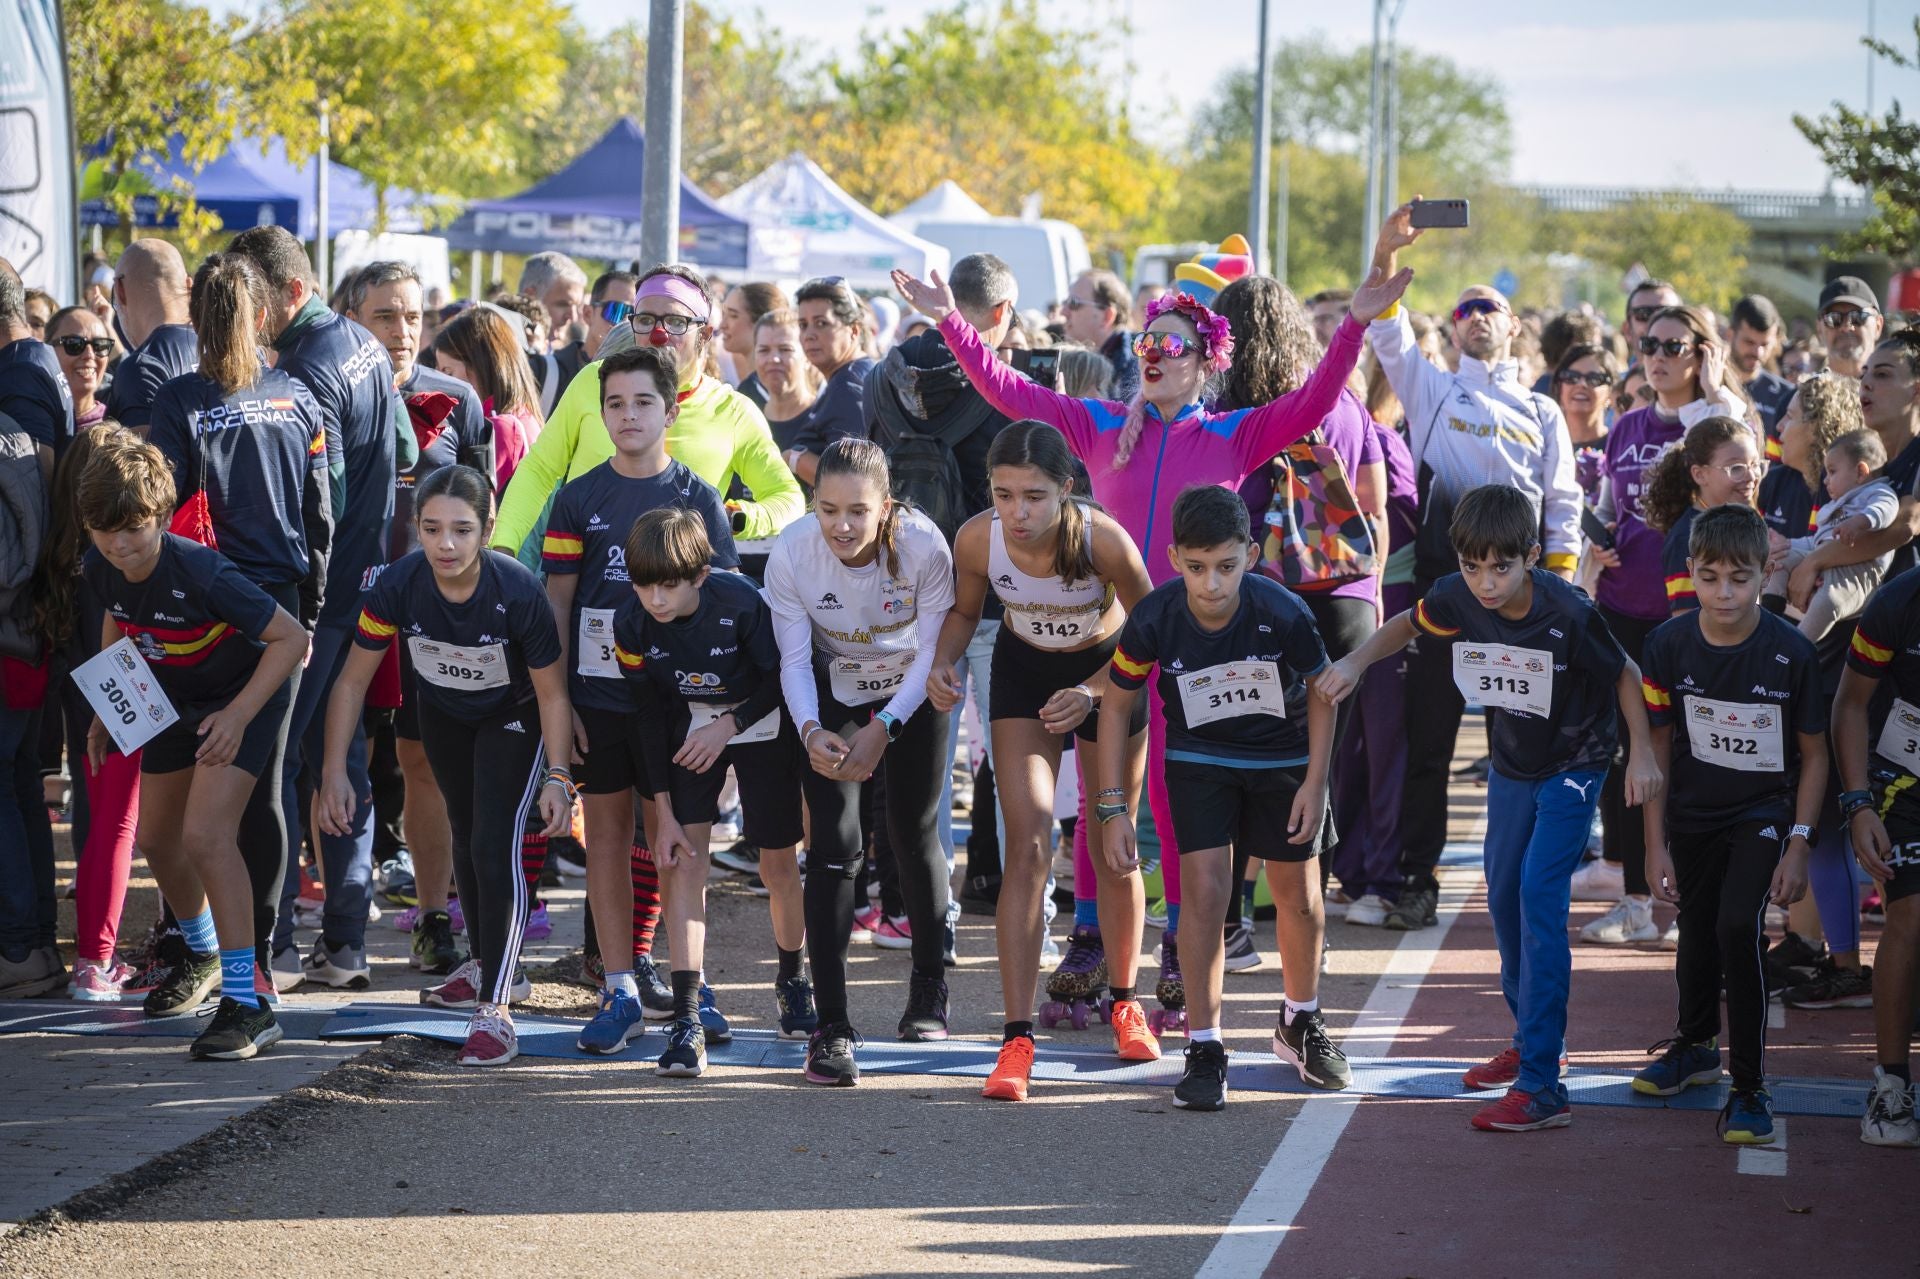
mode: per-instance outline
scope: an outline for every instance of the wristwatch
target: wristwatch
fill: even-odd
[[[1803,824],[1797,824],[1790,827],[1789,838],[1800,837],[1811,846],[1818,841],[1817,829]]]
[[[889,742],[896,741],[905,726],[903,721],[888,711],[883,710],[876,713],[873,718],[883,726]]]
[[[1839,805],[1843,815],[1849,818],[1860,809],[1871,807],[1873,803],[1872,794],[1868,789],[1842,791],[1838,797]]]

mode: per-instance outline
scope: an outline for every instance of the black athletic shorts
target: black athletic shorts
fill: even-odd
[[[1231,846],[1263,859],[1286,862],[1304,862],[1336,843],[1330,810],[1324,817],[1314,839],[1302,844],[1289,843],[1288,831],[1294,799],[1305,776],[1306,766],[1236,767],[1168,759],[1165,769],[1176,839],[1182,853]]]
[[[989,693],[989,720],[1039,718],[1041,708],[1059,691],[1083,684],[1097,676],[1110,662],[1119,638],[1117,632],[1088,648],[1069,651],[1042,649],[1020,639],[1003,623],[995,638]],[[1130,735],[1137,735],[1146,729],[1149,699],[1143,695],[1136,697],[1130,724]],[[1074,737],[1088,742],[1097,741],[1099,714],[1098,706],[1074,729]]]
[[[1886,858],[1892,877],[1882,890],[1883,899],[1891,902],[1920,892],[1920,820],[1911,815],[1911,805],[1901,804],[1888,809],[1883,818],[1891,848]]]
[[[655,789],[649,784],[636,717],[632,712],[614,712],[576,705],[573,709],[585,731],[588,747],[584,757],[574,768],[574,783],[582,794],[616,794],[629,789],[637,790],[643,799],[651,799]]]
[[[282,685],[268,700],[244,731],[239,747],[230,765],[258,778],[273,751],[289,710],[289,682]],[[199,730],[201,719],[183,717],[144,745],[141,752],[141,772],[156,775],[178,772],[195,767],[195,756],[202,744]]]
[[[778,736],[765,742],[731,744],[704,773],[695,773],[679,765],[670,763],[670,791],[676,819],[684,826],[715,821],[719,813],[719,800],[730,766],[737,779],[744,840],[751,847],[782,850],[803,842],[801,777],[810,768],[791,720],[783,707],[779,710],[780,730]],[[676,749],[685,739],[692,720],[681,705],[670,728],[669,741]]]

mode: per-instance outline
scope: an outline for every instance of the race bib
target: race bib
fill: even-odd
[[[777,706],[760,720],[739,731],[729,738],[729,745],[745,744],[770,741],[778,736],[780,724],[780,711]],[[690,702],[691,721],[688,733],[705,728],[725,714],[729,714],[737,704]]]
[[[837,657],[830,659],[829,684],[833,697],[843,706],[854,707],[889,698],[904,685],[908,668],[913,664],[914,653],[908,652],[877,658],[857,658]]]
[[[1683,696],[1689,746],[1696,759],[1734,770],[1749,772],[1778,772],[1784,769],[1783,711],[1778,705],[1717,702],[1691,695]]]
[[[130,755],[180,718],[130,637],[122,637],[70,673],[122,755]]]
[[[1550,714],[1553,685],[1553,657],[1546,651],[1497,644],[1457,643],[1453,646],[1453,672],[1456,686],[1469,703],[1488,708],[1498,708],[1544,718]]]
[[[1920,775],[1920,709],[1897,697],[1892,704],[1875,748],[1879,755],[1897,764],[1911,774]]]
[[[1178,683],[1187,727],[1192,728],[1214,721],[1248,715],[1286,716],[1284,690],[1277,664],[1272,662],[1238,662],[1218,665],[1178,676]]]
[[[576,650],[576,669],[584,677],[617,679],[621,676],[615,656],[614,619],[615,610],[582,608],[580,612]]]
[[[1019,638],[1037,647],[1063,650],[1077,647],[1092,637],[1098,624],[1100,614],[1041,611],[1009,611],[1004,614],[1003,624],[1010,626]]]
[[[506,686],[511,679],[504,645],[499,643],[469,648],[444,644],[414,636],[409,638],[410,652],[417,677],[438,686],[459,691],[477,691]]]

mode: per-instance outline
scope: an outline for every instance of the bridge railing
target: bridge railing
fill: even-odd
[[[1724,208],[1748,222],[1800,220],[1864,221],[1871,213],[1871,202],[1862,194],[1725,190],[1692,190],[1622,187],[1541,185],[1512,188],[1518,194],[1534,198],[1555,211],[1581,213],[1597,212],[1635,201],[1701,202]]]

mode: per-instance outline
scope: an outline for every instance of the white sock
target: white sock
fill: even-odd
[[[1190,1030],[1188,1038],[1192,1042],[1222,1042],[1222,1035],[1219,1027]]]
[[[1285,1024],[1291,1026],[1299,1014],[1318,1011],[1319,1003],[1317,997],[1311,1000],[1297,1003],[1289,999],[1285,1000]]]
[[[637,999],[639,995],[636,979],[631,969],[626,971],[606,972],[605,978],[609,991],[624,994]]]

